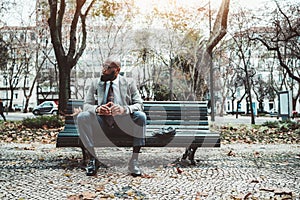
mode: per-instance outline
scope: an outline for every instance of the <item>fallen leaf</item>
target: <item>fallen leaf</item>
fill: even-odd
[[[253,153],[255,155],[253,156],[259,158],[260,157],[260,153],[256,151]]]
[[[270,192],[274,192],[276,190],[273,188],[261,188],[258,190]]]
[[[134,194],[135,193],[131,190],[129,190],[126,192],[128,196],[133,196]]]
[[[231,150],[230,150],[227,155],[230,156],[236,156],[236,154]]]
[[[251,183],[259,183],[259,180],[251,180],[250,184]]]
[[[36,148],[32,146],[30,147],[24,147],[24,150],[35,150]]]
[[[241,195],[233,196],[232,195],[232,199],[235,200],[243,200],[244,199],[244,195],[240,194]]]
[[[54,187],[55,189],[68,190],[72,189],[67,186],[61,186],[59,187]]]
[[[247,199],[253,194],[249,192],[249,193],[244,196],[243,198],[244,199],[242,200]]]
[[[288,190],[285,190],[278,189],[274,190],[275,195],[288,195],[292,196],[292,191]]]
[[[82,198],[82,199],[87,200],[91,200],[95,199],[97,195],[95,193],[89,192],[84,192],[81,194]]]
[[[179,167],[177,167],[176,169],[179,174],[180,174],[184,171]]]
[[[80,181],[78,184],[83,186],[89,184],[89,182],[87,181]]]
[[[205,192],[197,192],[196,197],[197,198],[198,196],[199,200],[202,195],[202,197],[206,197],[209,195]]]
[[[151,178],[155,178],[154,177],[153,175],[146,174],[142,174],[141,178],[149,178],[147,179]]]
[[[63,175],[67,177],[69,177],[73,174],[68,173],[64,173]]]
[[[99,192],[104,191],[105,187],[104,185],[100,185],[95,188],[96,192]]]
[[[67,200],[81,200],[79,196],[77,195],[69,195],[67,198]]]
[[[46,159],[43,157],[39,157],[39,159],[38,157],[39,161],[44,161]]]
[[[174,175],[169,176],[172,178],[178,178],[178,175],[172,174]]]

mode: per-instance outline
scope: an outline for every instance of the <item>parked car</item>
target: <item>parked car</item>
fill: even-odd
[[[272,108],[269,112],[269,113],[271,117],[275,116],[278,117],[278,113],[276,109],[274,108]]]
[[[57,115],[58,113],[58,105],[53,101],[46,101],[42,103],[35,107],[32,111],[33,114],[35,115],[39,115],[50,114]]]
[[[268,112],[273,113],[277,113],[277,110],[274,108],[273,108]]]
[[[22,111],[23,110],[23,106],[22,105],[14,104],[13,106],[13,110],[16,111]]]
[[[227,114],[232,114],[232,115],[236,114],[236,111],[227,111]],[[243,111],[238,111],[238,114],[245,114],[247,112]]]

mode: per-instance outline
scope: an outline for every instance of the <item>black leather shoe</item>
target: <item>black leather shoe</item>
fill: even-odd
[[[129,163],[129,164],[128,168],[132,176],[136,177],[137,176],[141,176],[141,171],[138,164],[138,160],[136,159],[131,159]]]
[[[100,165],[100,162],[95,158],[91,158],[88,164],[87,163],[86,171],[86,175],[89,176],[93,176],[97,174],[97,171]]]

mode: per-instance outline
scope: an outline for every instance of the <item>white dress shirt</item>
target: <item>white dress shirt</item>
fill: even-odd
[[[119,74],[116,79],[112,81],[113,83],[112,87],[113,85],[114,99],[114,104],[120,104],[121,100],[121,98],[119,86]],[[110,85],[110,81],[108,81],[106,82],[105,93],[104,104],[106,103],[106,99],[107,99],[108,92]]]

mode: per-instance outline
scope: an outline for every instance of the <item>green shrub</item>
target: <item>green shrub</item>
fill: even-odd
[[[270,128],[278,128],[279,126],[279,122],[277,121],[267,121],[263,123],[262,126],[266,126]]]
[[[291,121],[289,123],[289,128],[293,130],[300,129],[300,123],[299,122]]]
[[[300,124],[299,122],[295,122],[290,120],[285,120],[283,121],[267,121],[262,124],[262,126],[266,126],[270,128],[275,128],[279,130],[280,131],[296,130],[300,128]]]
[[[22,125],[28,128],[46,128],[44,127],[51,128],[59,128],[65,125],[64,124],[63,120],[58,116],[54,116],[54,115],[52,116],[40,116],[33,118],[26,118],[22,120]]]

